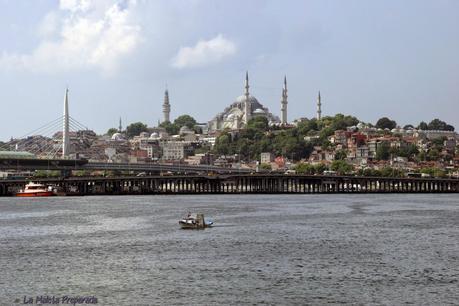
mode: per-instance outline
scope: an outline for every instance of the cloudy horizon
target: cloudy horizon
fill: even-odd
[[[459,2],[451,0],[429,1],[285,1],[219,1],[63,0],[16,1],[0,0],[0,69],[2,118],[0,126],[0,141],[23,135],[61,116],[65,89],[70,87],[70,115],[99,134],[118,125],[118,118],[122,118],[124,125],[139,121],[154,127],[162,116],[161,109],[166,83],[169,90],[172,119],[184,113],[193,116],[200,122],[207,122],[242,94],[245,71],[249,70],[251,93],[273,113],[279,116],[283,77],[287,76],[289,93],[288,120],[314,116],[317,91],[322,91],[323,115],[347,114],[372,123],[385,116],[395,120],[401,126],[439,118],[459,128],[458,110],[459,94]]]

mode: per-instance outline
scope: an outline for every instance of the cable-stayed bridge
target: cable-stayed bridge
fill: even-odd
[[[73,152],[77,154],[79,149],[78,144],[82,146],[89,141],[91,137],[96,137],[95,133],[88,128],[69,115],[68,104],[68,88],[65,93],[64,106],[64,111],[63,115],[18,138],[13,138],[8,142],[0,145],[1,156],[19,157],[35,157],[39,159],[53,159],[60,158],[67,159],[70,155],[70,140],[74,145]]]

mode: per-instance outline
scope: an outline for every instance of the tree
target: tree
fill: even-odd
[[[320,163],[320,164],[315,165],[315,173],[319,174],[323,174],[324,171],[328,170],[328,167],[324,164]]]
[[[342,160],[346,159],[347,155],[346,151],[342,149],[341,149],[337,151],[336,150],[335,156],[335,160]]]
[[[401,170],[390,167],[385,167],[380,170],[380,175],[384,177],[400,177],[404,176],[404,174]]]
[[[396,127],[396,121],[390,119],[386,117],[382,117],[377,121],[376,126],[377,128],[386,129],[386,128],[390,130]]]
[[[440,153],[438,149],[434,148],[432,149],[430,149],[427,153],[426,159],[430,161],[437,161],[439,159],[440,155]]]
[[[268,130],[268,122],[267,118],[263,117],[256,117],[248,121],[247,128],[250,129],[254,129],[264,131]]]
[[[184,126],[186,126],[192,130],[197,123],[196,120],[192,117],[188,115],[181,115],[174,120],[174,123],[178,128],[179,129]]]
[[[135,136],[138,136],[141,132],[145,132],[148,130],[146,124],[139,122],[135,122],[137,123],[131,123],[126,129],[126,133],[129,138],[131,138]]]
[[[378,147],[376,151],[376,157],[374,157],[378,160],[388,160],[390,157],[390,146],[386,142],[382,142]]]
[[[417,129],[422,130],[428,130],[428,126],[426,122],[423,121],[418,125]]]
[[[231,137],[228,133],[224,133],[220,135],[216,140],[214,148],[214,151],[219,154],[226,155],[230,154],[231,150]]]
[[[364,168],[366,169],[361,169],[358,171],[358,175],[363,176],[370,176],[377,177],[381,176],[381,172],[378,170],[370,168]]]
[[[347,163],[343,160],[336,160],[334,161],[333,161],[330,167],[331,170],[335,171],[339,174],[342,175],[350,173],[353,169],[352,165],[351,165]]]
[[[178,134],[179,130],[179,127],[175,124],[172,123],[168,121],[164,121],[166,122],[162,122],[159,126],[165,129],[167,133],[171,134],[169,135],[174,135]]]
[[[450,131],[454,131],[454,127],[453,126],[448,124],[445,122],[438,119],[434,119],[427,125],[427,129],[430,130],[435,130]]]
[[[114,134],[118,132],[118,129],[114,128],[110,128],[106,133],[106,135],[110,136],[110,137]]]
[[[295,169],[296,173],[301,174],[307,174],[311,175],[315,174],[316,169],[313,165],[306,163],[300,163],[296,165]]]
[[[259,165],[259,169],[266,170],[272,170],[271,164],[263,163]]]
[[[404,126],[403,129],[407,130],[410,129],[414,129],[414,126],[410,124],[408,124]]]
[[[358,119],[352,116],[346,116],[342,114],[336,114],[335,116],[331,118],[331,122],[329,126],[335,131],[336,130],[344,130],[348,127],[357,125],[360,121]]]

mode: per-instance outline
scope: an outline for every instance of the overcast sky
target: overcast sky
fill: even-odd
[[[374,122],[382,116],[388,116],[402,125],[439,118],[459,128],[459,1],[453,0],[308,1],[167,0],[163,1],[55,0],[0,0],[0,140],[21,136],[61,116],[65,89],[69,85],[71,116],[100,134],[117,125],[120,115],[124,124],[141,121],[153,127],[161,117],[161,107],[166,83],[169,89],[172,111],[171,118],[188,113],[201,122],[206,122],[242,94],[245,71],[249,71],[252,94],[275,114],[279,115],[283,76],[287,75],[289,94],[288,119],[314,116],[317,91],[321,90],[324,115],[351,114],[366,122]]]

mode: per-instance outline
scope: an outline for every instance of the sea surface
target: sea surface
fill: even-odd
[[[99,305],[238,305],[245,304],[306,305],[338,304],[377,305],[459,305],[459,196],[454,194],[404,195],[226,195],[158,196],[112,196],[33,198],[0,198],[0,305],[22,305],[25,297],[47,296],[95,296]],[[215,221],[215,227],[203,230],[180,230],[178,220],[189,212],[201,212]]]

